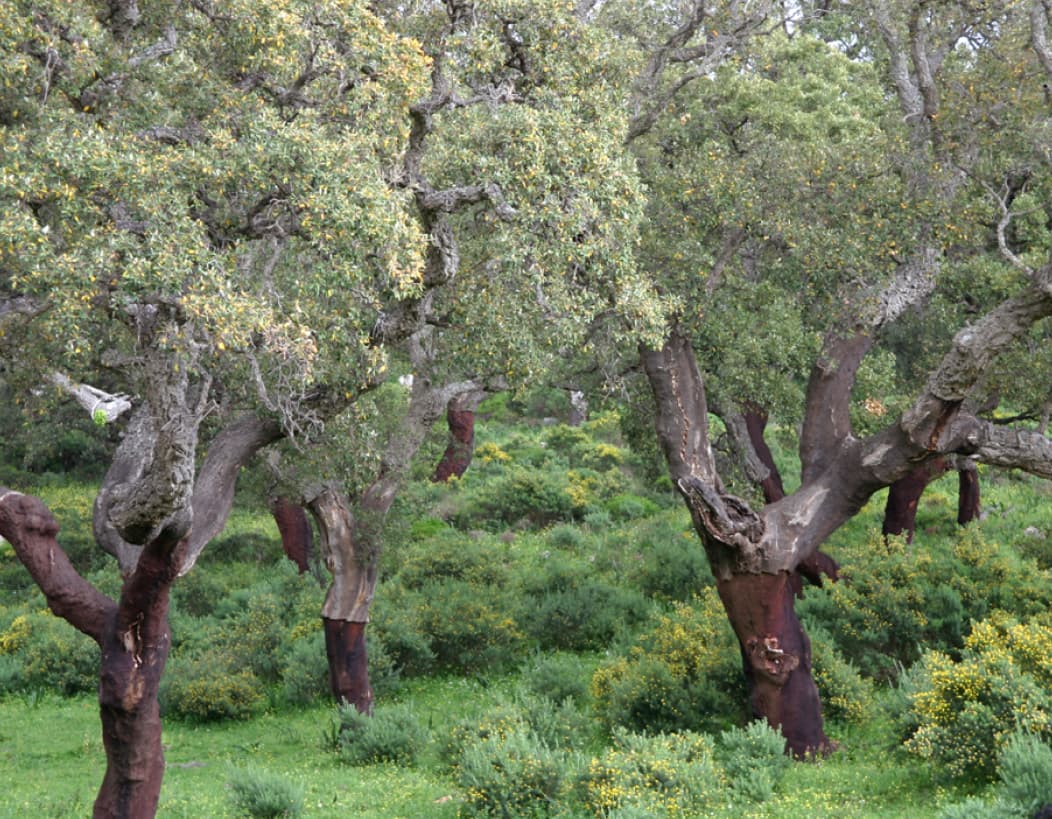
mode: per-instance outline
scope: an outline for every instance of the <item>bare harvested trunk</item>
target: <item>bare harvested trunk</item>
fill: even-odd
[[[313,534],[305,509],[301,506],[291,502],[284,498],[277,497],[270,500],[269,507],[279,532],[284,553],[297,567],[300,574],[308,573],[313,547]]]
[[[164,558],[177,544],[170,543],[157,550],[147,547],[135,573],[125,582],[119,606],[112,616],[102,640],[99,695],[103,742],[107,756],[107,770],[94,807],[94,817],[151,817],[156,812],[165,764],[161,740],[162,728],[157,694],[170,646],[168,619],[169,589],[176,575],[170,562]]]
[[[347,499],[342,493],[329,488],[310,501],[309,508],[319,526],[326,562],[333,579],[322,610],[331,692],[337,702],[345,701],[354,705],[365,714],[371,712],[373,695],[368,673],[364,636],[369,616],[369,609],[376,587],[379,554],[362,548],[356,536],[356,526]]]
[[[787,749],[796,757],[827,753],[834,747],[824,733],[820,698],[812,676],[810,643],[794,611],[795,590],[792,575],[786,571],[775,574],[736,574],[717,581],[717,589],[731,624],[739,640],[750,689],[750,704],[754,717],[764,719],[784,735]]]
[[[919,465],[913,469],[904,477],[894,482],[889,488],[882,529],[884,537],[906,533],[906,542],[912,543],[915,531],[917,510],[920,499],[929,483],[942,475],[948,470],[949,466],[944,458],[934,458]]]
[[[958,469],[959,486],[958,503],[958,512],[957,521],[959,525],[964,526],[980,518],[981,505],[979,476],[976,463],[969,461]]]
[[[365,633],[367,623],[323,618],[331,690],[337,700],[353,705],[359,713],[372,714],[373,694],[369,678]]]
[[[449,441],[446,449],[435,469],[431,479],[434,482],[448,482],[452,477],[461,478],[467,470],[473,458],[475,413],[486,393],[481,390],[471,390],[454,395],[447,404],[446,413],[449,432]]]
[[[811,673],[810,644],[795,613],[794,600],[800,583],[796,576],[798,560],[781,558],[759,544],[768,536],[763,521],[741,500],[725,493],[709,447],[704,387],[689,339],[674,333],[661,351],[643,351],[643,364],[655,395],[657,428],[673,480],[682,492],[717,581],[718,592],[741,649],[753,714],[782,732],[789,752],[798,757],[826,753],[834,746],[825,735],[820,700]],[[763,420],[758,414],[753,421],[762,439]]]

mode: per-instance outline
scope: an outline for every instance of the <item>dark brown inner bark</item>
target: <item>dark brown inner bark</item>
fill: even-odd
[[[373,706],[373,693],[369,680],[365,632],[367,623],[331,619],[322,617],[332,692],[337,701],[353,705],[360,713],[371,714]]]
[[[776,575],[762,574],[739,574],[717,581],[717,589],[739,641],[751,690],[750,703],[754,717],[764,718],[785,736],[787,749],[796,757],[827,754],[834,746],[824,733],[819,695],[811,674],[812,669],[810,643],[794,611],[795,594],[790,573],[782,572]]]

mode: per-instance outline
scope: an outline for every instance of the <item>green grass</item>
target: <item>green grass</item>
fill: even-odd
[[[196,725],[168,721],[163,738],[167,763],[159,817],[236,817],[227,784],[232,767],[249,767],[274,773],[304,787],[306,817],[417,818],[455,817],[463,798],[432,752],[415,768],[380,765],[353,767],[341,763],[324,741],[333,716],[332,708],[322,706],[270,714],[245,722]],[[82,817],[89,812],[105,765],[95,701],[89,697],[62,699],[48,695],[36,699],[12,696],[0,703],[0,817]],[[731,817],[900,817],[912,819],[934,816],[943,805],[963,799],[966,792],[945,786],[927,766],[894,750],[880,724],[847,730],[832,728],[843,744],[838,754],[818,763],[795,763],[773,800],[755,806],[730,805],[713,815]],[[455,678],[435,678],[409,683],[399,696],[430,723],[433,744],[459,718],[476,714],[513,686],[513,677],[491,683]]]

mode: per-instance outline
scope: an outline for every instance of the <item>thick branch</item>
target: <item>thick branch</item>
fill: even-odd
[[[661,350],[641,349],[641,359],[655,398],[657,433],[674,481],[691,477],[722,490],[709,440],[707,418],[708,411],[703,380],[689,338],[675,328]]]
[[[116,604],[79,575],[56,540],[58,526],[49,510],[39,499],[0,487],[0,535],[10,542],[17,555],[45,596],[52,612],[101,644],[106,623],[116,609]]]
[[[77,384],[60,372],[52,372],[49,377],[52,382],[61,389],[73,396],[96,422],[101,418],[104,423],[111,423],[132,407],[129,396],[122,394],[111,394],[86,384]]]
[[[1052,81],[1052,50],[1049,46],[1047,35],[1048,20],[1052,15],[1052,4],[1047,0],[1031,0],[1030,11],[1031,33],[1031,45],[1050,81]]]
[[[282,437],[282,427],[276,420],[260,418],[254,415],[246,415],[226,426],[214,439],[202,464],[197,477],[192,500],[194,525],[185,543],[179,573],[180,577],[190,571],[202,551],[209,541],[222,531],[232,507],[237,478],[240,471],[260,449]]]
[[[975,458],[983,463],[1004,468],[1017,468],[1047,479],[1052,479],[1052,439],[1038,431],[1008,428],[977,419],[972,419],[974,427],[966,436],[967,447]]]

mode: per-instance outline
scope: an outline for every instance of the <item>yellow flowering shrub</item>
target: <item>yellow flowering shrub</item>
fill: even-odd
[[[705,735],[691,732],[645,736],[621,730],[615,732],[615,745],[599,757],[593,758],[581,778],[586,806],[596,817],[605,817],[617,810],[630,807],[654,815],[687,817],[701,815],[705,808],[718,798],[722,789],[721,777],[714,759],[713,741]]]
[[[955,776],[975,775],[993,777],[998,753],[1012,732],[1023,731],[1046,738],[1052,737],[1052,664],[1046,649],[1052,642],[1052,628],[1037,622],[1019,623],[1003,613],[996,613],[985,621],[975,624],[966,641],[960,662],[941,652],[931,651],[922,658],[917,686],[910,696],[911,707],[918,727],[905,743],[908,750],[923,757],[943,762]]]

